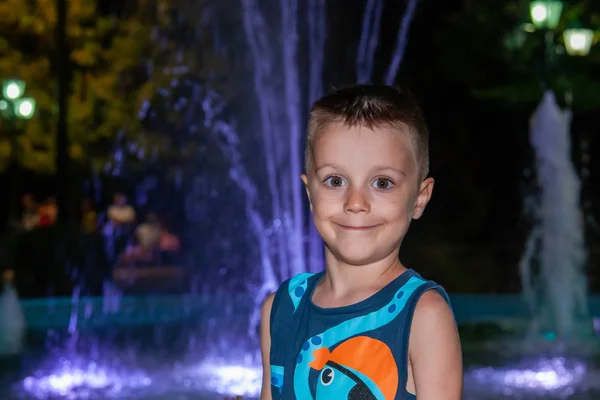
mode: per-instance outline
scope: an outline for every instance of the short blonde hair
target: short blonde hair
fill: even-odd
[[[341,123],[349,127],[363,126],[373,129],[383,127],[391,127],[406,131],[410,136],[414,154],[419,170],[420,181],[425,179],[429,172],[428,138],[429,134],[424,116],[415,98],[409,93],[395,87],[380,85],[365,84],[353,86],[337,90],[325,95],[314,103],[310,110],[305,152],[305,168],[308,174],[315,143],[319,135],[332,124]]]

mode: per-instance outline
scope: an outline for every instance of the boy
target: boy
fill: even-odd
[[[421,216],[431,196],[434,182],[428,175],[428,131],[420,109],[410,95],[391,86],[359,85],[328,94],[314,104],[310,113],[305,159],[306,173],[302,178],[309,198],[315,226],[325,243],[326,271],[315,274],[301,274],[283,283],[279,290],[265,301],[262,309],[261,340],[264,373],[261,399],[307,400],[316,399],[415,399],[416,394],[420,400],[460,400],[462,390],[462,365],[460,345],[454,319],[444,290],[433,282],[424,280],[415,272],[403,266],[398,257],[399,249],[411,221]]]

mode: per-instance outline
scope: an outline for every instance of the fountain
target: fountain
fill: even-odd
[[[319,271],[323,269],[323,246],[311,220],[306,218],[306,200],[298,177],[301,173],[303,133],[305,126],[301,116],[308,105],[323,93],[324,50],[326,35],[326,13],[324,0],[308,0],[306,20],[309,34],[308,52],[309,68],[305,79],[308,90],[307,98],[301,99],[302,78],[298,61],[299,44],[298,28],[299,12],[297,0],[279,0],[281,37],[269,35],[267,19],[257,0],[242,0],[244,29],[254,61],[254,80],[255,92],[259,102],[261,130],[271,204],[271,219],[278,228],[270,245],[277,255],[276,261],[262,262],[262,285],[256,297],[258,307],[266,296],[277,288],[279,282],[299,273],[309,271]],[[378,45],[379,28],[383,6],[383,0],[368,0],[364,12],[361,38],[358,48],[356,70],[358,82],[379,81],[373,75],[374,56]],[[417,5],[417,0],[410,0],[400,21],[396,43],[385,79],[386,84],[393,84],[402,61],[408,40],[408,34]],[[281,71],[281,77],[273,71]]]
[[[499,366],[468,368],[465,381],[468,393],[479,394],[490,399],[506,396],[513,398],[592,399],[598,396],[600,372],[592,360],[597,351],[597,344],[593,336],[594,329],[588,305],[587,283],[584,269],[586,260],[583,216],[580,204],[580,184],[572,160],[570,138],[571,112],[560,109],[552,92],[547,90],[530,120],[530,142],[535,153],[538,193],[525,204],[533,217],[533,228],[529,237],[519,266],[523,289],[523,297],[531,317],[525,342],[513,339],[493,342],[497,358],[504,359]]]
[[[588,339],[593,331],[592,323],[587,304],[587,282],[585,274],[586,251],[584,241],[584,220],[580,205],[580,182],[572,162],[570,136],[571,112],[559,110],[553,92],[547,91],[531,119],[530,143],[535,151],[536,168],[539,191],[538,201],[534,202],[534,227],[526,245],[526,250],[520,264],[520,269],[524,296],[533,316],[531,332],[534,336],[544,333],[548,338],[566,340]]]

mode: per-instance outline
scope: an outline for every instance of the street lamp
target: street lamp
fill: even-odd
[[[18,118],[26,119],[30,119],[33,115],[35,110],[35,101],[30,98],[24,98],[15,101],[14,110],[15,113]]]
[[[580,28],[572,28],[564,30],[563,37],[567,53],[571,56],[587,56],[590,52],[594,36],[594,31],[590,29]]]
[[[533,24],[539,29],[549,29],[551,30],[556,28],[559,22],[563,7],[563,2],[556,0],[537,0],[530,3],[530,13]]]
[[[16,152],[17,146],[17,128],[16,119],[23,119],[28,120],[34,116],[36,104],[34,99],[23,96],[26,86],[24,81],[20,80],[7,80],[2,83],[2,95],[0,99],[0,114],[6,122],[3,126],[4,134],[9,138],[11,150],[10,156],[13,163],[17,162],[17,156]],[[18,168],[13,168],[13,172],[9,176],[9,192],[11,197],[9,208],[9,215],[12,220],[16,220],[17,201],[18,172]]]
[[[554,37],[555,31],[560,21],[563,8],[563,2],[558,0],[535,0],[530,2],[530,12],[531,20],[536,29],[540,30],[545,32],[545,48],[547,63],[551,62],[550,58],[554,51]],[[578,25],[571,26],[564,30],[563,35],[564,44],[567,54],[571,56],[584,56],[588,55],[591,49],[594,37],[594,31],[590,29],[585,29]]]
[[[0,112],[4,119],[11,121],[16,117],[18,119],[29,119],[34,115],[36,103],[34,99],[26,97],[22,97],[25,91],[26,84],[20,80],[9,80],[2,83],[2,99],[0,99]]]

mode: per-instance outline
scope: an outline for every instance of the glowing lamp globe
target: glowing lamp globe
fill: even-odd
[[[594,36],[594,32],[589,29],[575,28],[573,29],[567,29],[563,34],[564,41],[566,50],[569,55],[574,56],[585,56],[589,54],[592,44]]]
[[[17,117],[24,119],[29,119],[34,115],[35,109],[36,104],[34,99],[30,98],[24,98],[16,101],[14,105],[14,111]]]
[[[561,16],[563,5],[562,1],[552,0],[538,0],[530,2],[530,12],[532,21],[536,28],[541,29],[555,29],[559,22]]]
[[[3,82],[3,97],[9,100],[14,100],[19,98],[23,95],[25,88],[25,84],[23,81],[15,80],[10,80]]]

